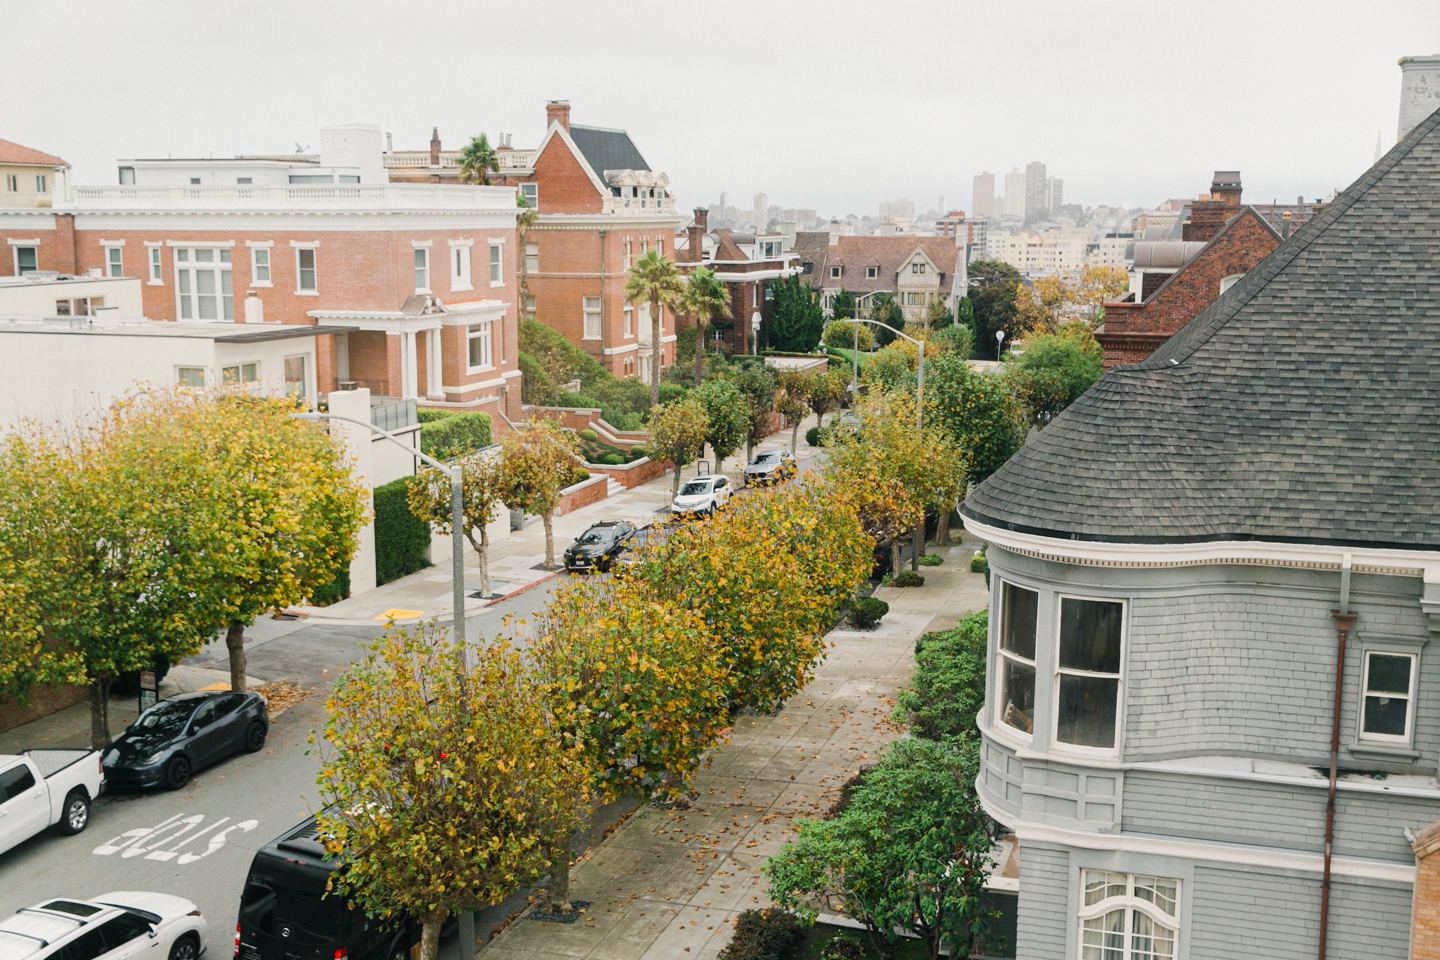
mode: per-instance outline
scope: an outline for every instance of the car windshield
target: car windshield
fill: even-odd
[[[593,528],[585,532],[577,541],[578,544],[595,544],[610,541],[613,537],[613,529],[608,528]]]
[[[135,723],[135,729],[155,733],[175,733],[184,728],[185,724],[196,708],[198,701],[190,700],[172,700],[160,702],[140,716]]]
[[[713,481],[709,479],[704,480],[693,480],[685,484],[680,491],[680,495],[685,496],[703,495],[709,492]]]
[[[756,464],[763,464],[776,462],[779,458],[779,453],[763,453],[758,455],[753,462]]]

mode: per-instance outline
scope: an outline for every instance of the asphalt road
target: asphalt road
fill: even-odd
[[[263,620],[246,634],[250,676],[267,680],[290,679],[316,692],[274,721],[265,749],[257,754],[239,754],[200,772],[183,791],[109,791],[94,804],[90,825],[80,836],[64,837],[48,831],[0,855],[0,917],[55,896],[93,897],[111,891],[146,890],[183,896],[197,903],[208,923],[207,956],[214,960],[231,957],[238,902],[253,854],[260,846],[310,815],[321,805],[315,781],[318,763],[308,737],[323,724],[323,702],[334,679],[381,631],[378,626],[336,626]],[[558,580],[552,580],[467,620],[467,636],[495,636],[506,613],[527,618],[545,606]],[[225,668],[223,643],[206,649],[193,661],[203,666]]]

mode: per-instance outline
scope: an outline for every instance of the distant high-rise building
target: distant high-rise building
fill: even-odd
[[[892,201],[879,203],[878,212],[880,220],[889,222],[906,224],[913,223],[915,218],[914,203],[907,198],[902,198]]]
[[[723,219],[726,215],[726,211],[728,207],[728,194],[726,191],[722,190],[719,197],[718,208],[719,216]]]
[[[995,176],[987,171],[973,178],[971,213],[974,219],[984,219],[995,215],[1001,211],[996,210],[995,185]]]
[[[1024,184],[1024,203],[1023,216],[1028,217],[1047,212],[1049,208],[1047,195],[1047,180],[1046,165],[1039,161],[1032,161],[1025,167]]]
[[[751,217],[757,232],[766,230],[769,219],[768,211],[769,209],[768,198],[766,194],[760,193],[753,196],[753,206]]]
[[[1025,191],[1026,177],[1019,169],[1015,167],[1005,178],[1004,215],[1022,217],[1026,215]]]
[[[1063,205],[1063,179],[1050,177],[1046,182],[1046,209],[1053,212],[1058,212]]]

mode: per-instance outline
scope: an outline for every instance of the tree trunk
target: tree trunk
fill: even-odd
[[[697,330],[694,359],[694,386],[698,387],[703,383],[704,367],[704,333],[707,325],[697,318]]]
[[[100,678],[93,681],[90,686],[91,715],[92,725],[92,750],[104,750],[110,745],[111,739],[108,721],[108,703],[111,678]]]
[[[488,531],[486,526],[479,526],[479,538],[477,542],[474,533],[474,528],[467,529],[466,536],[478,556],[480,591],[482,596],[490,596],[490,579],[488,573]]]
[[[545,534],[545,569],[550,570],[555,569],[553,530],[553,513],[542,514],[542,518]]]
[[[890,573],[892,578],[898,575],[902,568],[901,559],[901,540],[898,534],[891,540],[891,568]]]
[[[439,912],[423,914],[422,919],[422,934],[419,960],[437,960],[438,954],[438,944],[440,931],[445,915]]]
[[[658,297],[653,297],[651,301],[651,328],[652,368],[651,401],[652,407],[659,405],[662,346],[662,310]]]
[[[935,539],[936,545],[942,548],[948,547],[950,543],[950,537],[949,533],[950,523],[950,515],[954,507],[952,506],[943,510],[937,520],[937,530]]]
[[[674,473],[672,483],[672,501],[678,495],[681,477],[681,466],[677,461],[674,465]]]
[[[571,912],[572,908],[569,897],[570,885],[569,870],[571,866],[568,840],[562,840],[550,851],[551,871],[544,908],[546,913],[563,915]]]
[[[229,656],[231,680],[231,690],[235,692],[244,692],[246,688],[246,656],[243,645],[244,641],[244,624],[233,623],[228,626],[226,633],[226,644]]]
[[[795,420],[792,426],[792,437],[790,446],[790,450],[793,455],[796,451],[798,432],[804,417]]]
[[[747,464],[752,460],[754,443],[751,439],[747,437],[745,451],[745,461]]]

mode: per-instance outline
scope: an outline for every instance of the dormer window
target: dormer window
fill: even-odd
[[[830,279],[840,279],[842,271],[842,266],[832,266],[830,269]]]
[[[878,266],[869,266],[867,269],[867,279],[878,279]]]

